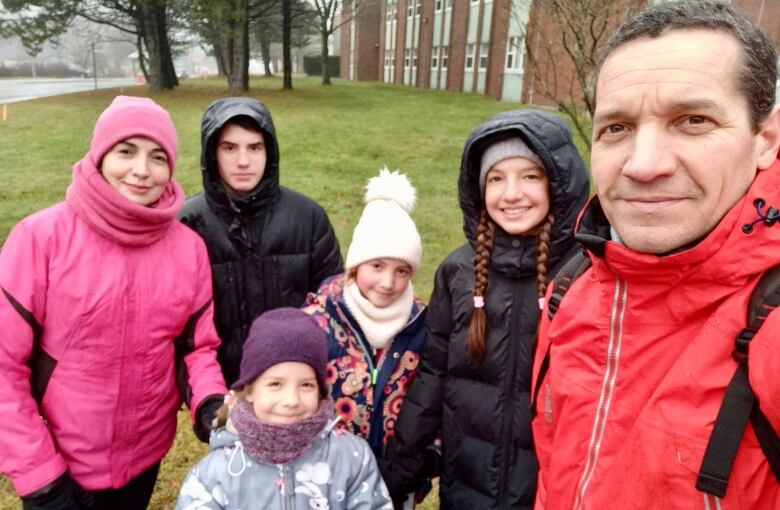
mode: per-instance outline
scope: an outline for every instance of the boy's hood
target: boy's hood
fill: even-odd
[[[201,168],[204,192],[208,201],[219,208],[249,207],[253,208],[262,207],[275,201],[279,193],[279,152],[273,120],[267,108],[256,100],[242,97],[231,97],[215,101],[209,105],[203,116],[201,130]],[[255,189],[240,199],[232,198],[224,188],[220,180],[216,159],[212,156],[219,131],[225,123],[236,116],[247,116],[254,120],[260,127],[264,135],[267,154],[267,161],[263,177]]]

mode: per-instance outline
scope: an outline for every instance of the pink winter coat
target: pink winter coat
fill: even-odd
[[[4,424],[0,439],[0,472],[9,475],[18,494],[25,495],[47,485],[68,469],[72,477],[88,491],[120,487],[161,459],[172,445],[176,427],[176,415],[181,403],[176,384],[173,340],[187,329],[194,340],[194,351],[184,358],[192,392],[190,409],[193,414],[204,397],[227,392],[215,357],[219,339],[214,328],[210,268],[204,243],[193,231],[174,220],[183,198],[181,190],[172,182],[155,210],[133,204],[113,191],[86,159],[74,167],[74,183],[68,191],[68,200],[25,218],[10,232],[0,255],[0,325],[0,411]],[[56,362],[39,407],[31,394],[31,371],[27,364],[36,345]],[[156,218],[157,223],[146,229],[145,216]],[[184,328],[190,320],[195,329]],[[169,216],[175,221],[160,221]]]

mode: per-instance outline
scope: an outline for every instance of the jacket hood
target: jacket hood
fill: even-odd
[[[201,134],[201,168],[204,192],[209,203],[218,209],[261,209],[276,201],[279,195],[279,150],[273,121],[269,110],[257,100],[243,97],[232,97],[215,100],[207,108],[202,119]],[[231,119],[238,116],[245,116],[254,120],[263,132],[267,154],[267,161],[263,177],[255,189],[240,199],[229,195],[220,181],[216,159],[213,155],[220,129]]]
[[[571,131],[565,121],[556,115],[538,110],[515,110],[497,114],[475,128],[466,141],[462,157],[458,184],[460,205],[464,219],[463,230],[469,242],[473,247],[480,212],[484,206],[484,195],[479,191],[480,158],[488,145],[505,138],[519,136],[523,141],[542,161],[548,178],[552,211],[555,220],[551,233],[551,252],[553,260],[563,256],[574,246],[573,230],[578,214],[585,204],[589,193],[589,174],[585,164],[573,143]],[[500,254],[502,246],[513,252],[535,253],[536,240],[532,237],[511,236],[498,227],[493,257],[494,261]],[[511,258],[523,258],[521,253],[508,254],[506,262],[511,265]]]

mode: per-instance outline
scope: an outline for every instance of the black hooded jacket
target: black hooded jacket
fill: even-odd
[[[218,100],[211,104],[204,114],[201,133],[202,141],[201,167],[204,191],[187,200],[180,216],[181,221],[198,233],[205,241],[211,263],[215,309],[215,325],[221,339],[218,358],[228,385],[232,384],[238,377],[243,342],[253,319],[267,310],[285,306],[301,306],[308,292],[315,291],[324,278],[343,271],[338,241],[325,211],[316,203],[303,195],[279,185],[279,151],[273,122],[269,111],[256,100],[238,97]],[[257,123],[264,134],[267,156],[265,172],[257,187],[242,198],[235,198],[226,191],[220,179],[214,150],[221,127],[229,120],[240,115],[249,117]]]
[[[523,110],[497,114],[472,132],[465,145],[459,180],[459,200],[464,219],[464,231],[468,242],[448,256],[437,271],[426,324],[427,336],[418,375],[408,392],[382,468],[392,492],[409,490],[423,475],[422,452],[440,432],[442,439],[440,494],[441,509],[529,509],[533,506],[536,487],[537,461],[534,453],[529,408],[533,350],[539,315],[536,263],[537,241],[535,237],[510,236],[497,226],[485,300],[487,317],[486,356],[482,366],[470,361],[466,344],[473,310],[474,269],[474,238],[483,201],[479,186],[480,158],[485,146],[507,136],[519,136],[540,158],[546,168],[554,217],[548,271],[549,279],[577,249],[572,232],[578,212],[584,205],[589,192],[589,174],[574,146],[569,128],[561,118],[541,111]]]

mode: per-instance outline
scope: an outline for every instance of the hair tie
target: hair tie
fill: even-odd
[[[538,299],[539,309],[542,310],[544,310],[545,304],[545,298],[543,297],[539,298]]]
[[[474,304],[474,308],[484,308],[484,297],[482,296],[475,295],[473,298]]]

